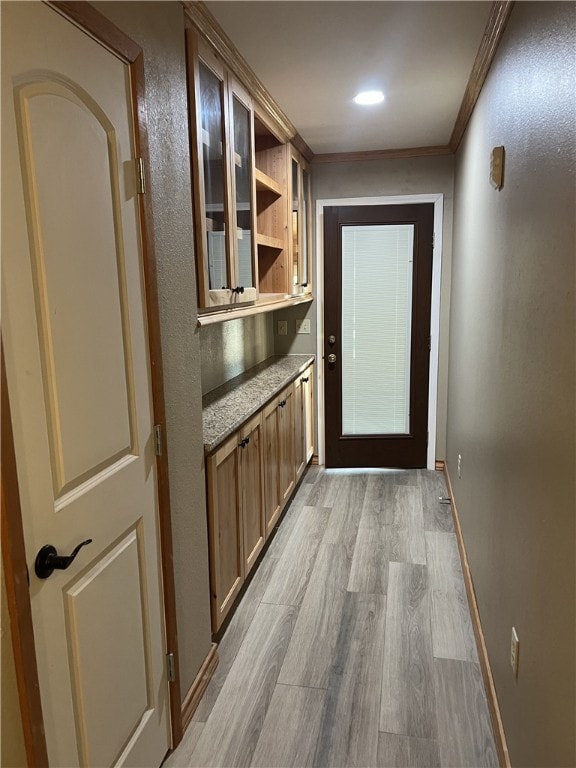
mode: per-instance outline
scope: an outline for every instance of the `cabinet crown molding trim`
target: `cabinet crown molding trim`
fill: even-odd
[[[250,92],[258,108],[265,113],[273,122],[274,126],[282,141],[294,143],[306,159],[311,161],[314,153],[298,133],[295,127],[245,60],[232,41],[218,23],[215,18],[200,0],[182,0],[186,18],[217,52],[223,61]]]

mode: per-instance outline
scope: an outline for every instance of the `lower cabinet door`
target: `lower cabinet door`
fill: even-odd
[[[278,423],[280,459],[280,499],[282,508],[294,489],[295,481],[295,419],[294,396],[294,385],[290,384],[281,394],[278,399],[278,408],[279,418]]]
[[[275,399],[265,407],[262,413],[262,425],[263,431],[265,463],[264,462],[265,516],[266,536],[271,532],[281,512],[280,479],[279,415],[278,399]]]
[[[314,454],[314,366],[311,364],[301,377],[302,387],[303,423],[304,460],[306,466]]]
[[[305,451],[305,405],[304,401],[305,393],[303,381],[303,377],[299,376],[294,383],[294,418],[295,422],[294,437],[295,471],[297,481],[301,476],[306,466]]]
[[[245,576],[243,547],[238,438],[237,434],[228,440],[213,454],[207,458],[208,507],[210,576],[212,615],[212,629],[215,633],[220,627],[241,588]]]
[[[260,414],[244,426],[241,431],[239,444],[240,464],[241,498],[243,542],[244,568],[246,576],[251,569],[265,542],[266,536],[266,528],[264,510],[264,444],[262,423]]]

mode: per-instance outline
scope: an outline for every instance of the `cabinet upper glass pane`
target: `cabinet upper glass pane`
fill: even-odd
[[[207,237],[206,248],[208,256],[209,289],[230,288],[226,252],[225,189],[224,135],[223,114],[223,82],[206,66],[199,61],[199,77],[201,128],[201,140],[204,171],[203,176],[205,209],[204,213]]]
[[[300,222],[299,217],[300,213],[299,208],[300,191],[299,186],[299,166],[296,160],[292,158],[292,257],[293,261],[292,276],[293,292],[298,292],[300,280],[299,269],[299,230]]]
[[[238,273],[239,285],[245,288],[254,286],[252,251],[253,234],[252,229],[252,210],[251,199],[252,177],[252,157],[250,112],[237,97],[233,97],[234,155],[236,226],[236,236],[238,259]]]
[[[309,268],[308,239],[308,228],[309,226],[308,217],[310,201],[310,176],[307,170],[303,170],[303,193],[302,222],[302,248],[301,271],[301,282],[303,286],[307,286],[310,281]]]

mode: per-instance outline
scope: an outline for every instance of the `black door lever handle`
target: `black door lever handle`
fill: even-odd
[[[63,570],[67,569],[73,562],[81,548],[91,543],[93,539],[89,539],[79,543],[69,556],[58,556],[56,548],[52,545],[46,545],[41,548],[36,556],[35,565],[35,572],[39,579],[43,579],[48,578],[56,569]]]

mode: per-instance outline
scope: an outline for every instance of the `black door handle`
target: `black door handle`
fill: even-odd
[[[52,574],[55,569],[65,570],[69,567],[76,557],[79,551],[82,547],[91,543],[93,539],[89,539],[80,543],[69,556],[58,556],[56,548],[52,545],[46,545],[41,548],[36,556],[35,565],[35,572],[39,579],[43,579],[47,578]]]

